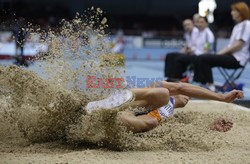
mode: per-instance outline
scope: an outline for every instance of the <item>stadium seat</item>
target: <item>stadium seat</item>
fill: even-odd
[[[247,64],[247,62],[245,65],[237,69],[230,69],[230,70],[225,68],[219,67],[218,68],[219,71],[224,78],[225,80],[224,84],[221,86],[217,87],[218,90],[222,92],[230,91],[234,89],[238,89],[242,90],[242,86],[240,84],[240,86],[235,83],[236,80],[239,79]],[[230,71],[231,70],[233,71]]]
[[[241,84],[240,86],[235,83],[236,80],[239,79],[245,68],[248,62],[249,62],[250,62],[250,58],[247,63],[246,61],[245,65],[237,69],[230,69],[234,71],[230,71],[229,73],[229,69],[224,68],[220,67],[218,67],[219,72],[221,73],[225,80],[224,84],[223,84],[219,90],[223,92],[229,91],[234,89],[238,89],[243,90],[243,86]],[[249,50],[250,52],[250,47]]]

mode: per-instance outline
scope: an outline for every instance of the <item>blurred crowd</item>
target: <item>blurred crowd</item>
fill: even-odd
[[[187,19],[183,21],[183,27],[185,31],[184,36],[186,43],[183,47],[180,52],[175,52],[167,54],[165,62],[165,77],[168,77],[168,81],[181,81],[185,75],[184,76],[185,71],[191,67],[194,73],[193,77],[193,81],[197,82],[211,90],[214,91],[217,89],[214,83],[212,72],[212,67],[219,67],[227,69],[235,69],[244,68],[249,60],[250,54],[249,49],[250,51],[250,15],[249,6],[244,2],[238,2],[231,5],[231,17],[235,24],[230,37],[228,45],[220,49],[216,49],[215,37],[212,31],[210,30],[208,21],[206,17],[203,17],[196,14],[193,16],[193,20]],[[230,82],[234,82],[230,76],[228,77],[231,79],[226,79],[228,83]]]
[[[58,26],[61,19],[70,19],[74,17],[69,6],[64,5],[59,3],[40,3],[34,3],[33,2],[31,6],[29,1],[15,0],[11,0],[5,1],[6,0],[0,2],[0,13],[1,17],[0,30],[8,31],[12,30],[10,28],[14,26],[16,21],[20,16],[26,19],[24,21],[39,25],[43,29],[47,30],[49,26],[52,28]],[[136,35],[149,34],[156,37],[161,36],[170,36],[181,35],[182,29],[182,20],[192,15],[181,15],[177,12],[174,14],[170,14],[166,16],[161,16],[146,14],[142,16],[134,14],[135,15],[119,15],[109,14],[107,11],[104,16],[108,18],[109,29],[111,34],[115,34],[119,29],[123,29],[124,35]],[[215,13],[215,21],[212,26],[214,32],[221,37],[229,37],[231,29],[230,26],[232,23],[231,19],[227,16],[229,14],[225,12],[226,13],[220,14]]]
[[[194,80],[206,85],[212,90],[214,90],[213,80],[211,68],[217,66],[236,69],[244,66],[249,57],[249,37],[250,33],[249,12],[249,8],[247,4],[242,2],[231,5],[231,14],[232,18],[231,20],[228,12],[227,15],[215,16],[215,23],[209,25],[207,17],[203,17],[198,14],[194,14],[192,18],[186,18],[186,16],[171,15],[164,17],[160,17],[146,16],[146,18],[134,16],[121,16],[107,15],[109,22],[109,28],[107,32],[112,35],[118,34],[122,30],[122,35],[117,35],[112,50],[113,53],[122,53],[125,47],[125,43],[124,36],[129,35],[140,36],[141,38],[174,37],[182,36],[184,31],[184,38],[186,42],[183,46],[180,52],[171,53],[166,56],[165,76],[171,81],[181,80],[188,66],[193,65],[195,71]],[[39,43],[39,35],[28,33],[24,30],[28,22],[34,25],[38,25],[41,30],[58,29],[61,19],[72,19],[70,9],[62,5],[43,5],[31,6],[22,1],[16,1],[6,1],[1,4],[0,43],[3,44],[8,43],[15,44],[15,51],[14,55],[19,57],[23,60],[25,44],[30,43]],[[230,41],[227,47],[219,51],[216,48],[216,38],[230,37]],[[237,25],[231,30],[233,22]],[[219,55],[210,55],[212,54],[221,54]]]

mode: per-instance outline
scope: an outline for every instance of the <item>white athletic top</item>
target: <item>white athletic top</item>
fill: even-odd
[[[195,51],[196,47],[196,39],[198,36],[199,32],[198,28],[194,27],[191,32],[192,33],[186,32],[184,33],[184,37],[186,42],[186,46],[190,48],[191,50]]]
[[[209,47],[211,52],[213,48],[214,39],[214,35],[211,30],[208,27],[206,28],[201,31],[199,31],[198,36],[196,40],[196,48],[194,52],[197,56],[201,55],[205,53],[205,51],[204,51],[206,47]]]
[[[250,22],[249,20],[245,20],[235,25],[232,32],[228,46],[229,48],[235,41],[240,40],[244,41],[244,45],[243,46],[240,50],[233,53],[233,55],[236,59],[242,66],[245,65],[245,64],[249,58],[250,54],[249,52],[250,42]]]

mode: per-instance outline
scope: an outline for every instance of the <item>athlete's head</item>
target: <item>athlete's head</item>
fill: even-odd
[[[194,26],[192,20],[190,19],[185,19],[183,22],[183,27],[186,32],[191,32]]]
[[[232,18],[236,23],[237,21],[237,23],[245,20],[249,20],[250,18],[250,13],[248,5],[244,2],[238,2],[231,5],[231,7],[232,10],[231,11]]]
[[[208,28],[208,21],[206,17],[204,17],[200,16],[198,20],[198,29],[200,30],[204,30],[207,26]]]

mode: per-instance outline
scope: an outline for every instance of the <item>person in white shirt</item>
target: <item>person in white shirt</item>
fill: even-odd
[[[193,16],[193,22],[195,27],[198,27],[198,24],[200,15],[197,13],[196,12]]]
[[[219,67],[235,69],[239,68],[245,65],[248,60],[249,56],[250,34],[250,23],[249,19],[250,17],[250,13],[249,8],[247,4],[243,2],[239,2],[231,5],[231,12],[232,18],[236,24],[233,29],[228,46],[221,50],[215,55],[211,55],[207,54],[198,57],[195,62],[194,77],[194,82],[199,82],[203,84],[206,84],[209,89],[214,91],[215,87],[213,83],[212,67]]]
[[[208,21],[206,17],[200,17],[198,21],[198,27],[199,31],[198,36],[196,39],[196,49],[194,50],[194,54],[196,54],[198,56],[203,54],[206,53],[212,52],[213,48],[213,44],[215,39],[214,36],[214,35],[208,26]]]
[[[118,36],[118,37],[114,46],[111,50],[112,53],[118,54],[122,54],[124,50],[125,46],[125,41],[123,35],[122,35]]]
[[[214,36],[210,29],[208,27],[208,23],[206,18],[204,17],[199,17],[198,24],[198,29],[194,27],[192,21],[190,20],[186,20],[183,22],[183,26],[186,32],[184,36],[186,40],[186,45],[181,51],[181,53],[171,53],[166,56],[165,65],[165,77],[168,77],[167,81],[178,81],[183,78],[183,74],[186,70],[189,65],[194,63],[196,59],[196,57],[202,54],[210,52],[212,50],[212,46],[214,41]]]
[[[183,23],[183,27],[185,31],[184,35],[185,43],[184,47],[181,50],[182,53],[186,53],[187,54],[191,53],[195,50],[196,46],[196,40],[198,36],[199,32],[198,28],[194,27],[194,26],[193,22],[189,19],[185,19]]]

